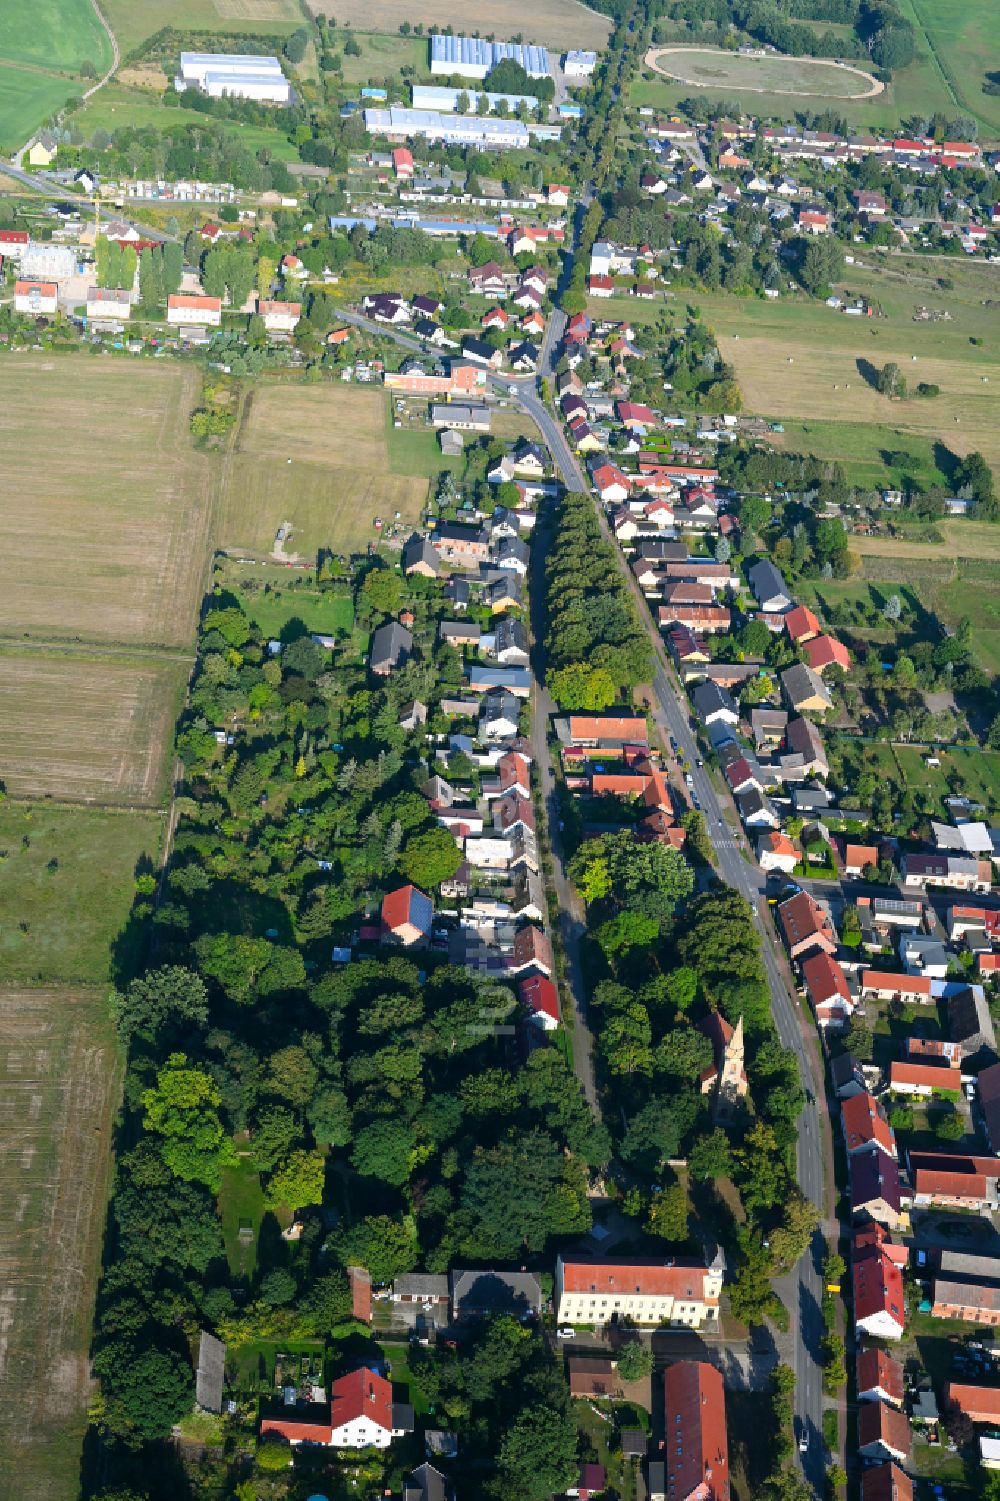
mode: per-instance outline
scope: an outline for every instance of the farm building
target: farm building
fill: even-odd
[[[213,98],[232,97],[286,105],[291,101],[291,87],[283,73],[278,59],[273,56],[261,56],[181,52],[180,71],[173,82],[178,93],[193,88]]]

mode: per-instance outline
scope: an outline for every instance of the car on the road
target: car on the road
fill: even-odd
[[[672,750],[676,754],[678,750],[678,742],[674,736],[670,736],[670,740],[669,742]]]
[[[703,760],[700,758],[696,758],[696,764],[699,768],[704,766]]]
[[[688,788],[693,788],[694,784],[692,773],[688,772],[685,775],[685,782]]]
[[[701,804],[696,794],[692,794],[692,804],[695,810],[701,811]]]
[[[799,1449],[800,1453],[805,1454],[809,1451],[809,1437],[807,1431],[803,1431],[799,1439]]]
[[[574,1328],[570,1326],[562,1326],[557,1329],[557,1337],[560,1339],[572,1339],[576,1337],[576,1332]]]

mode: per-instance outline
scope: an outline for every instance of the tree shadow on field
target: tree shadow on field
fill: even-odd
[[[862,380],[871,388],[877,391],[880,373],[880,369],[865,357],[858,357],[855,362],[858,373]]]

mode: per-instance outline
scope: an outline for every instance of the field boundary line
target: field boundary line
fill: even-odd
[[[110,42],[112,50],[112,62],[110,68],[93,86],[83,93],[82,100],[86,101],[94,95],[109,82],[119,68],[121,59],[118,42],[115,34],[104,14],[97,0],[89,0],[100,24],[106,33]]]

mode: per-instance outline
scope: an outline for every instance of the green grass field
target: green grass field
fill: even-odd
[[[264,1216],[264,1199],[259,1174],[247,1157],[241,1157],[237,1167],[225,1170],[218,1200],[227,1257],[232,1275],[251,1281],[256,1271],[260,1227]],[[253,1235],[246,1243],[241,1242],[239,1234],[241,1224],[249,1226]]]
[[[821,460],[839,461],[843,466],[848,483],[863,489],[899,488],[908,480],[924,488],[948,486],[949,476],[937,461],[944,456],[933,440],[898,428],[889,428],[874,424],[784,420],[782,446],[790,451],[805,453]]]
[[[357,35],[355,39],[361,49],[360,56],[343,56],[343,78],[346,85],[363,85],[398,76],[404,66],[414,69],[409,81],[418,83],[431,80],[427,39],[375,33]]]
[[[196,125],[204,129],[207,117],[194,110],[165,107],[160,96],[148,90],[127,87],[113,82],[96,94],[74,117],[74,125],[90,138],[98,128],[111,133],[117,129],[154,127],[162,132],[183,125]],[[212,117],[212,125],[220,127],[254,152],[266,147],[277,160],[296,161],[299,153],[280,130]]]
[[[67,808],[45,803],[26,804],[9,800],[0,806],[0,984],[75,985],[101,984],[109,979],[109,953],[126,926],[135,891],[136,874],[156,867],[163,824],[159,814]],[[128,951],[120,957],[128,963]]]
[[[0,0],[0,54],[4,59],[18,63],[36,64],[48,70],[77,70],[84,61],[92,61],[99,77],[112,63],[112,51],[110,42],[89,0],[34,0],[30,7],[19,0]]]
[[[216,576],[222,586],[238,595],[246,611],[267,636],[277,638],[288,621],[299,618],[310,632],[340,636],[350,633],[353,627],[353,604],[349,592],[334,593],[307,586],[304,580],[278,565],[252,564],[226,558],[219,561]]]
[[[1000,98],[988,96],[983,91],[987,71],[998,65],[996,24],[997,14],[993,0],[903,0],[900,7],[918,29],[918,47],[927,53],[935,70],[952,99],[952,108],[977,115],[991,137],[995,137],[1000,130]]]
[[[111,44],[89,0],[42,0],[29,7],[17,0],[0,0],[0,149],[11,150],[21,147],[36,129],[69,99],[89,86],[79,75],[79,67],[86,62],[92,63],[99,77],[112,62]]]

